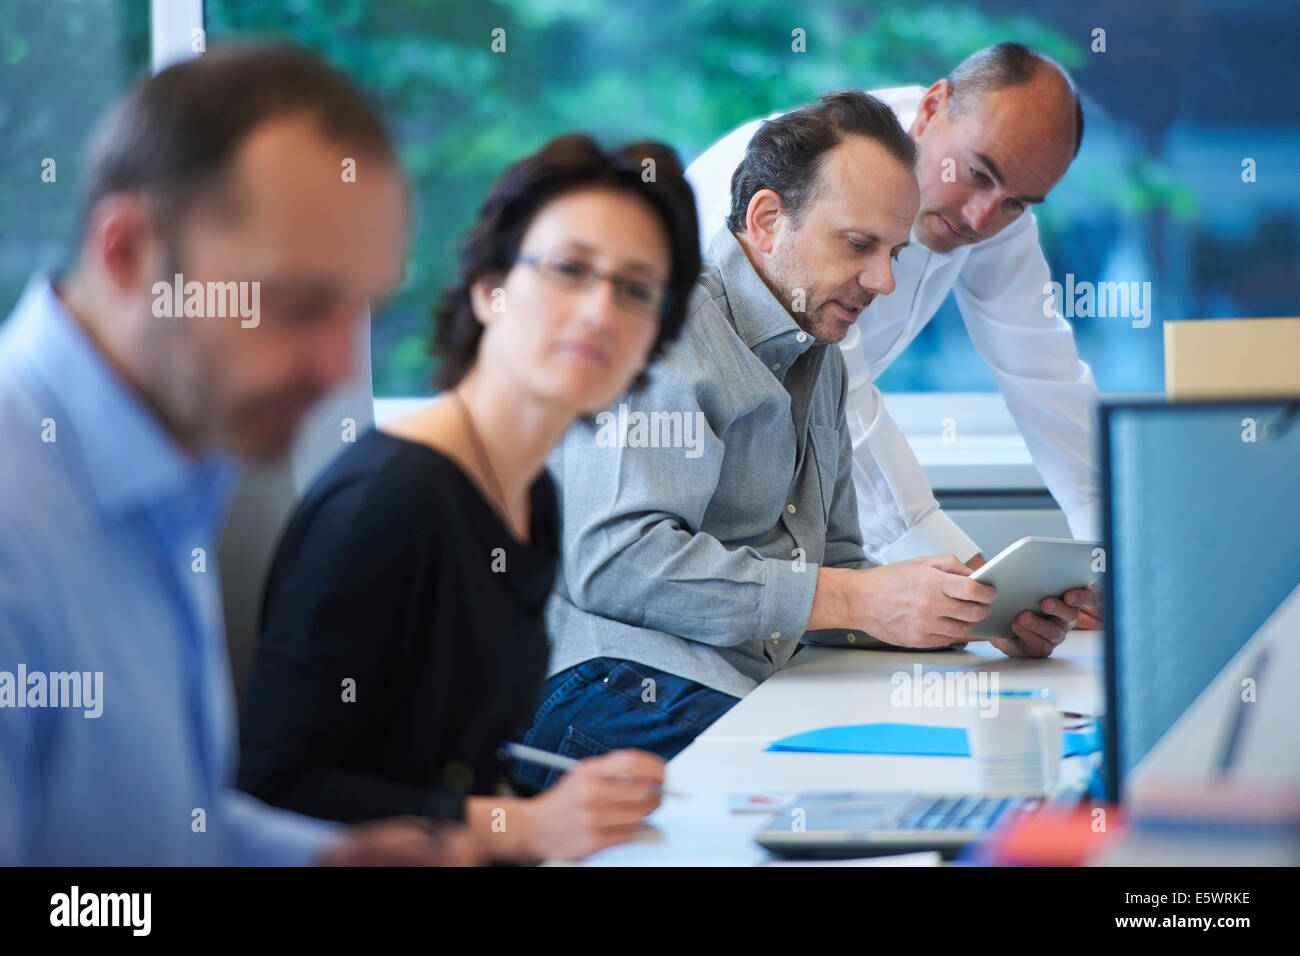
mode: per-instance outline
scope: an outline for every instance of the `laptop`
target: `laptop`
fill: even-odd
[[[1240,402],[1114,402],[1101,407],[1107,567],[1102,579],[1106,593],[1105,708],[1100,796],[1120,804],[1130,773],[1300,580],[1300,496],[1293,493],[1300,468],[1300,402],[1284,399]],[[755,836],[759,844],[778,855],[808,858],[846,858],[936,850],[949,859],[1014,815],[1040,812],[1046,805],[1075,803],[1083,793],[1027,794],[843,791],[801,793],[771,816]],[[1241,728],[1233,727],[1221,763],[1231,764]],[[1246,421],[1257,424],[1258,441],[1242,438]],[[1152,601],[1153,593],[1179,594],[1179,600]],[[1187,462],[1214,462],[1214,468],[1189,468]]]
[[[833,859],[934,851],[949,859],[1013,815],[1037,812],[1047,800],[1043,795],[980,793],[814,792],[799,795],[770,818],[755,838],[767,850],[785,857]]]

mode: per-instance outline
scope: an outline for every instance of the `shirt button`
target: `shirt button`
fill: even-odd
[[[773,363],[771,366],[772,371],[778,371],[781,367],[781,363]]]
[[[795,514],[797,510],[795,504],[787,504],[786,509],[789,514]]]
[[[847,641],[851,644],[856,642],[856,635],[851,632],[847,634]]]
[[[806,341],[808,337],[807,333],[801,331],[796,334],[796,338],[797,342],[802,343]]]
[[[774,641],[778,641],[781,636],[781,632],[771,632],[771,639]]]

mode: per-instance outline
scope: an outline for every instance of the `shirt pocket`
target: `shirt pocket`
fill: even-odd
[[[816,470],[821,495],[824,521],[829,522],[832,506],[839,463],[841,439],[838,429],[829,426],[810,424],[809,428],[814,458],[813,466]]]

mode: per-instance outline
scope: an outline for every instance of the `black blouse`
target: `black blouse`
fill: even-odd
[[[403,814],[462,820],[464,796],[492,794],[507,769],[495,754],[502,741],[519,740],[530,725],[545,676],[548,652],[542,612],[555,576],[560,539],[555,486],[545,471],[531,487],[531,545],[520,544],[454,461],[428,446],[370,430],[331,465],[304,498],[287,527],[271,569],[263,609],[261,637],[242,715],[239,787],[269,803],[325,819],[353,822]]]

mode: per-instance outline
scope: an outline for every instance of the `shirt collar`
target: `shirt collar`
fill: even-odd
[[[771,365],[774,357],[782,368],[816,344],[815,339],[802,330],[758,274],[736,236],[724,225],[714,235],[710,242],[708,252],[718,269],[735,329],[745,345]]]
[[[118,514],[139,506],[152,509],[184,501],[204,523],[214,523],[229,499],[239,472],[230,458],[210,450],[191,458],[171,439],[154,413],[102,358],[95,345],[61,302],[48,275],[37,275],[31,279],[11,318],[9,330],[48,389],[49,395],[62,409],[64,421],[55,420],[58,431],[71,432],[81,449],[90,485],[101,511]]]

